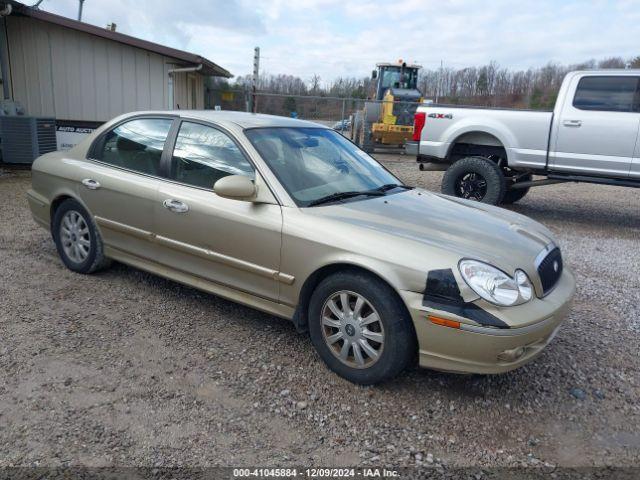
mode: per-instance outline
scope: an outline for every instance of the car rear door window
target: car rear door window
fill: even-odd
[[[639,77],[629,76],[588,76],[582,78],[578,84],[573,102],[573,107],[584,110],[627,112],[637,112],[639,107],[638,98],[638,83]]]
[[[95,154],[96,159],[109,164],[142,173],[156,176],[160,176],[160,163],[165,141],[168,135],[173,120],[169,119],[143,118],[145,119],[136,119],[120,124],[106,134],[101,144],[101,148]]]
[[[233,175],[243,175],[254,178],[254,169],[234,141],[225,133],[213,127],[185,121],[181,125],[178,133],[172,158],[170,176],[173,180],[190,185],[203,188],[212,189],[216,181],[226,176]]]

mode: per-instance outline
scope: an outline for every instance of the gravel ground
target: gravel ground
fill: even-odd
[[[568,466],[640,465],[640,340],[640,213],[639,190],[572,184],[536,188],[514,209],[547,225],[559,237],[567,263],[576,274],[578,290],[571,316],[552,344],[535,362],[511,373],[495,376],[460,376],[415,369],[379,387],[357,387],[330,373],[321,363],[310,342],[288,322],[119,264],[99,274],[83,277],[62,267],[48,233],[31,221],[24,195],[30,181],[29,172],[0,171],[0,362],[0,465],[173,466],[237,465],[265,466],[404,465],[483,466],[557,465]],[[408,183],[438,190],[441,174],[419,172],[410,157],[382,155],[378,158]]]

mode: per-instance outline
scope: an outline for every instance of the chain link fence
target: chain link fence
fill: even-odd
[[[414,113],[419,103],[411,102],[395,101],[390,109],[394,119],[385,118],[383,105],[389,102],[357,98],[305,95],[294,95],[257,92],[255,96],[254,110],[259,113],[290,117],[312,121],[335,129],[360,144],[364,142],[366,137],[372,137],[371,126],[375,123],[385,123],[391,126],[395,121],[395,126],[408,126],[412,128]],[[251,92],[243,90],[208,90],[208,104],[217,109],[237,111],[251,111],[252,99]],[[400,146],[402,142],[398,142],[395,147]]]

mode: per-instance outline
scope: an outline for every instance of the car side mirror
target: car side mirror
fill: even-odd
[[[214,192],[220,197],[245,201],[253,201],[256,199],[257,191],[255,184],[250,177],[242,175],[228,175],[216,181],[213,187]]]
[[[373,70],[371,76],[372,79],[376,79],[377,77],[377,71],[375,70]]]

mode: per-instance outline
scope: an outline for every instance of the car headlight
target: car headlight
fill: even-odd
[[[463,278],[470,288],[482,298],[491,303],[501,306],[512,306],[524,303],[532,299],[533,295],[533,287],[526,273],[521,270],[516,270],[513,278],[502,271],[488,264],[474,260],[462,260],[459,264],[459,270]]]

